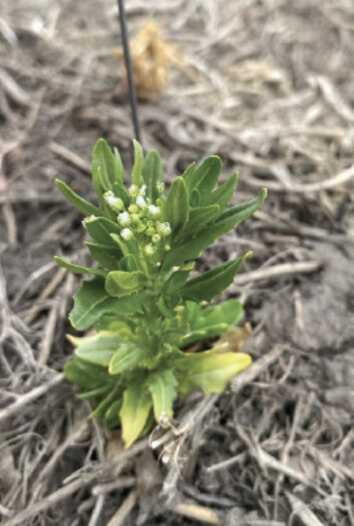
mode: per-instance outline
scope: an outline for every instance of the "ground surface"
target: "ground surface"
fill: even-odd
[[[123,453],[118,434],[107,433],[96,423],[85,420],[90,407],[72,398],[74,389],[64,382],[60,371],[72,352],[64,334],[71,330],[66,320],[79,281],[53,265],[53,256],[60,253],[86,262],[80,216],[61,198],[52,181],[58,176],[87,197],[92,196],[89,175],[90,149],[100,135],[119,147],[128,168],[131,164],[132,127],[128,102],[123,87],[121,63],[110,55],[120,42],[115,1],[5,0],[0,5],[0,293],[1,397],[0,512],[4,525],[192,525],[201,523],[246,526],[341,526],[354,525],[353,383],[354,379],[354,164],[354,80],[353,67],[354,10],[352,0],[241,0],[229,2],[207,0],[146,2],[127,0],[129,28],[133,36],[151,17],[159,23],[164,37],[178,48],[179,67],[172,67],[170,84],[155,98],[139,105],[144,147],[160,149],[169,181],[190,162],[217,152],[224,160],[225,177],[236,169],[241,173],[236,201],[253,196],[261,186],[268,186],[269,197],[261,212],[206,253],[200,264],[207,267],[251,248],[255,254],[238,276],[229,294],[242,296],[254,335],[245,344],[255,364],[233,382],[226,394],[205,399],[198,393],[177,403],[176,430],[164,435],[157,429],[152,436]]]

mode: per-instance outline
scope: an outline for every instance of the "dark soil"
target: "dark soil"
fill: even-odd
[[[71,330],[67,318],[79,280],[54,266],[53,255],[64,254],[81,263],[90,260],[83,247],[84,234],[80,215],[67,204],[56,189],[53,180],[59,176],[85,197],[93,197],[89,176],[92,145],[101,136],[119,148],[127,168],[131,168],[133,132],[122,63],[111,55],[120,42],[116,3],[112,1],[6,0],[0,6],[0,389],[0,516],[4,525],[132,526],[213,524],[231,526],[354,526],[354,398],[354,80],[353,65],[354,8],[351,0],[323,0],[159,1],[152,5],[135,0],[127,1],[128,21],[132,37],[152,18],[160,26],[162,35],[175,49],[169,84],[152,98],[139,104],[143,146],[160,150],[169,181],[189,163],[216,152],[223,158],[225,177],[237,169],[241,173],[235,202],[254,196],[262,185],[269,188],[269,197],[261,211],[206,252],[199,264],[203,269],[250,249],[254,252],[228,293],[243,299],[253,335],[244,346],[254,359],[254,365],[234,380],[225,394],[205,398],[198,392],[176,403],[176,424],[171,431],[154,430],[151,436],[124,452],[118,432],[108,433],[96,422],[86,421],[90,407],[74,398],[75,389],[64,381],[60,371],[73,352],[64,335]]]

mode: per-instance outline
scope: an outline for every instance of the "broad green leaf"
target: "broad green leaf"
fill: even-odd
[[[139,366],[140,363],[143,359],[146,351],[132,343],[123,343],[110,359],[109,366],[109,373],[112,375],[119,374],[133,369]]]
[[[99,139],[96,143],[93,150],[92,170],[95,171],[99,167],[101,175],[104,191],[113,190],[113,185],[117,182],[122,184],[123,180],[123,166],[119,154],[117,150],[113,153],[107,142],[103,139]]]
[[[217,220],[217,221],[198,234],[196,237],[177,245],[167,253],[163,266],[163,270],[179,265],[186,261],[198,258],[203,250],[214,242],[220,237],[235,227],[250,216],[261,207],[267,194],[266,189],[262,189],[259,194],[258,197],[240,205],[225,210]],[[233,211],[229,213],[230,209]]]
[[[222,167],[221,159],[217,156],[210,156],[203,161],[191,175],[188,179],[186,176],[186,180],[190,194],[194,189],[197,189],[202,197],[204,195],[208,195],[212,190],[216,184]]]
[[[177,375],[178,383],[178,390],[184,394],[191,392],[197,387],[201,387],[206,394],[213,393],[217,393],[223,391],[230,380],[240,372],[248,367],[252,363],[252,359],[248,354],[242,353],[217,353],[208,351],[203,353],[186,354],[185,358],[181,359],[178,365],[178,371]]]
[[[204,196],[201,203],[204,206],[212,204],[216,204],[220,206],[220,211],[223,211],[228,204],[231,198],[234,193],[236,187],[238,176],[236,172],[224,183],[216,190]]]
[[[85,330],[92,326],[105,314],[110,313],[118,315],[133,314],[131,313],[141,312],[144,300],[144,294],[133,294],[130,296],[119,299],[113,298],[106,293],[104,286],[104,281],[101,277],[96,277],[90,281],[84,281],[81,287],[74,297],[74,307],[69,316],[71,322],[74,328],[78,330]]]
[[[244,311],[241,302],[236,299],[231,299],[215,305],[204,308],[200,308],[199,314],[194,316],[189,322],[189,332],[181,338],[181,345],[187,346],[203,339],[215,338],[237,325],[244,318]]]
[[[188,221],[189,217],[189,200],[187,187],[182,177],[177,177],[171,185],[164,205],[164,220],[169,222],[172,229],[173,235],[175,235],[184,228]]]
[[[176,392],[177,381],[171,369],[154,373],[153,373],[147,378],[146,384],[152,396],[154,413],[156,421],[159,422],[161,417],[165,415],[172,417],[173,413],[173,401],[177,393]]]
[[[120,229],[117,224],[110,220],[106,218],[102,217],[90,217],[85,219],[84,223],[85,227],[90,235],[94,239],[101,244],[111,246],[116,246],[111,236],[111,234],[119,235]]]
[[[143,149],[138,141],[134,140],[133,142],[134,146],[134,163],[132,171],[131,178],[131,182],[139,187],[143,184],[142,168],[143,170],[144,156]]]
[[[123,271],[119,270],[117,271],[113,271],[108,274],[106,278],[105,285],[106,292],[111,296],[116,297],[120,297],[131,294],[142,288],[146,284],[147,280],[146,276],[142,272],[138,271]]]
[[[119,412],[121,410],[122,404],[123,403],[122,399],[120,399],[113,402],[106,411],[103,418],[103,422],[105,426],[109,429],[112,429],[118,427],[120,423]]]
[[[156,184],[163,181],[163,168],[161,159],[159,153],[155,150],[151,150],[147,155],[144,162],[142,172],[144,181],[147,187],[146,194],[147,197],[152,199],[153,203],[159,196],[159,192]]]
[[[54,255],[54,259],[57,264],[61,267],[66,269],[76,274],[88,274],[105,277],[107,273],[107,272],[99,269],[87,267],[72,263],[63,259],[63,258]]]
[[[74,337],[69,335],[68,338],[72,344],[76,347],[75,354],[79,359],[92,363],[108,367],[110,361],[119,347],[124,343],[120,335],[107,331],[101,331],[99,333],[81,338]]]
[[[110,381],[110,376],[107,369],[78,359],[77,358],[64,364],[64,373],[66,378],[69,382],[77,385],[82,388],[91,390],[106,384]]]
[[[57,187],[66,199],[74,206],[85,216],[95,215],[99,216],[103,214],[102,213],[99,208],[98,208],[77,194],[64,182],[56,178],[55,182]]]
[[[144,428],[146,422],[152,407],[152,401],[150,393],[137,384],[133,385],[124,392],[123,399],[123,405],[120,411],[120,416],[122,428],[122,437],[125,443],[125,447],[127,448],[135,442],[139,437]]]
[[[181,296],[186,299],[198,302],[204,300],[209,301],[217,295],[222,293],[233,281],[236,274],[240,268],[244,260],[252,256],[252,252],[249,252],[244,255],[236,259],[236,260],[219,265],[204,273],[188,281],[180,291]]]
[[[122,256],[122,254],[119,248],[111,245],[107,245],[94,243],[85,241],[85,244],[88,248],[93,259],[97,261],[101,266],[110,270],[114,270],[118,267],[118,263]]]
[[[214,325],[221,322],[225,323],[230,327],[231,327],[237,324],[242,320],[244,316],[244,312],[242,304],[238,299],[230,299],[215,305],[210,306],[202,309],[200,318],[204,319],[206,324]]]

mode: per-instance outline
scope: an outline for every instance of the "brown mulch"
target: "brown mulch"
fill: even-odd
[[[64,201],[53,183],[58,176],[88,198],[93,197],[89,176],[91,148],[99,136],[118,146],[127,167],[131,167],[133,130],[121,62],[111,54],[120,44],[116,2],[105,0],[6,0],[0,4],[0,452],[0,515],[3,525],[133,526],[213,524],[231,526],[354,526],[354,263],[354,44],[354,9],[352,0],[236,0],[232,2],[187,0],[149,2],[127,0],[128,22],[132,36],[153,18],[178,58],[171,63],[169,85],[138,107],[144,147],[160,150],[169,181],[189,163],[216,152],[223,158],[225,177],[237,169],[241,175],[235,200],[252,197],[262,185],[269,188],[269,197],[261,211],[206,252],[199,265],[204,269],[251,248],[254,252],[228,293],[242,298],[253,334],[244,347],[255,358],[252,367],[235,379],[225,393],[204,398],[199,392],[177,401],[175,426],[167,432],[156,428],[151,435],[124,452],[117,432],[106,432],[98,422],[85,420],[90,407],[74,398],[75,389],[64,381],[61,371],[72,352],[64,334],[71,330],[67,318],[79,281],[54,265],[53,256],[59,253],[86,262],[80,215]]]

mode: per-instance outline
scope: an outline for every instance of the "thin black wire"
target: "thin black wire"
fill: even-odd
[[[122,38],[125,65],[127,73],[130,103],[133,123],[134,131],[136,139],[141,143],[140,129],[139,122],[138,113],[138,109],[135,85],[133,73],[132,64],[130,53],[129,42],[126,19],[126,15],[123,0],[118,0],[118,4],[119,16]]]

